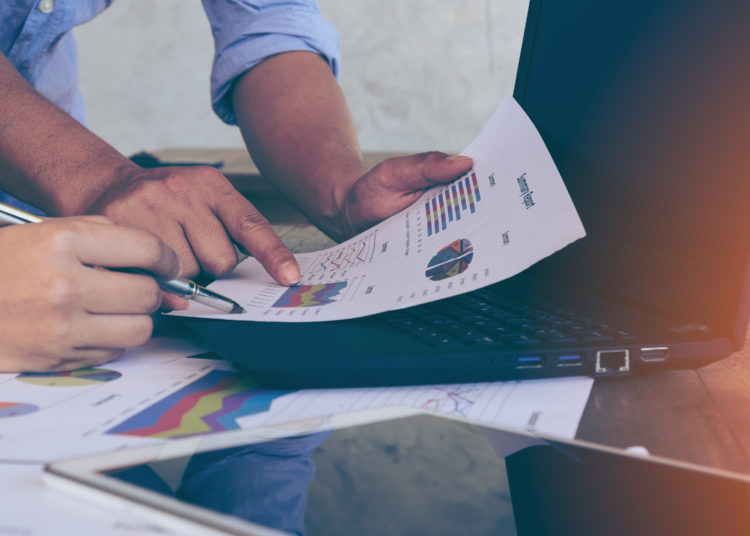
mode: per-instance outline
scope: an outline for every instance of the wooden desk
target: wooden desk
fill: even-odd
[[[743,350],[724,360],[697,370],[673,371],[648,375],[596,380],[578,430],[577,438],[616,447],[644,446],[653,454],[722,469],[740,471],[750,474],[750,336]],[[296,251],[310,251],[334,244],[326,236],[310,226],[306,219],[288,203],[279,197],[262,178],[244,149],[219,150],[167,149],[153,153],[160,159],[174,161],[223,162],[221,169],[234,185],[254,203],[269,219],[287,245]],[[393,155],[384,153],[367,153],[365,159],[370,167]]]
[[[577,438],[617,447],[643,445],[653,454],[713,467],[750,473],[750,345],[750,336],[743,350],[723,360],[696,370],[672,371],[649,375],[603,380],[596,380],[578,430]]]

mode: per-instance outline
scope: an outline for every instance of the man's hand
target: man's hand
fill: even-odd
[[[470,170],[472,166],[472,158],[436,152],[428,152],[409,156],[392,158],[380,163],[354,183],[349,190],[340,211],[340,221],[337,227],[341,230],[342,238],[356,234],[409,206],[421,196],[426,189],[440,184],[447,183]]]
[[[232,98],[237,120],[252,158],[265,178],[324,232],[338,240],[345,239],[390,216],[411,204],[429,187],[448,182],[469,170],[472,164],[471,159],[447,156],[442,153],[432,152],[390,159],[368,171],[359,148],[355,128],[343,95],[328,65],[316,54],[308,52],[289,52],[268,58],[240,77],[233,87]]]
[[[117,226],[101,216],[51,219],[44,222],[0,228],[0,251],[5,252],[0,263],[0,372],[69,370],[103,363],[119,357],[124,348],[145,343],[150,337],[153,325],[151,315],[161,304],[161,291],[153,277],[105,270],[97,267],[137,267],[167,279],[175,277],[179,270],[178,258],[159,238],[149,232]]]
[[[256,257],[276,280],[283,284],[295,283],[300,276],[296,261],[265,220],[216,169],[205,167],[185,167],[141,169],[39,94],[25,81],[5,57],[0,53],[0,143],[0,187],[52,215],[71,216],[82,214],[103,214],[116,223],[151,231],[177,252],[182,268],[182,275],[193,277],[201,270],[215,276],[229,272],[238,262],[232,239]],[[169,306],[184,305],[184,300],[169,299]]]
[[[285,285],[295,284],[300,278],[299,268],[293,255],[277,236],[268,222],[231,184],[220,172],[210,167],[170,167],[147,169],[134,166],[125,177],[93,203],[87,212],[101,214],[118,224],[150,230],[159,236],[177,253],[184,276],[191,277],[203,272],[215,277],[228,273],[239,262],[233,241],[242,246],[260,262],[274,279]]]

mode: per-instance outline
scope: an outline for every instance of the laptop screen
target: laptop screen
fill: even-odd
[[[706,0],[684,0],[605,2],[597,0],[531,1],[514,96],[541,132],[581,215],[589,237],[538,266],[536,274],[565,274],[579,286],[595,287],[686,321],[707,324],[717,333],[742,343],[746,319],[741,314],[750,246],[750,43],[750,4],[743,2],[717,3]]]

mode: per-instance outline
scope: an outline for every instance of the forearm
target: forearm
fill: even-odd
[[[92,213],[104,215],[120,225],[145,229],[159,236],[178,256],[182,274],[191,277],[202,271],[218,276],[230,271],[238,262],[233,240],[250,252],[276,280],[283,284],[292,284],[299,280],[299,268],[291,252],[286,248],[267,222],[248,201],[239,194],[222,174],[210,167],[165,167],[145,170],[134,164],[40,95],[26,83],[9,62],[0,56],[0,187],[52,214],[61,215]]]
[[[55,215],[70,215],[84,213],[100,195],[137,167],[114,149],[41,95],[25,81],[8,60],[0,53],[0,126],[0,188]]]
[[[269,58],[242,76],[234,86],[233,101],[239,124],[249,151],[262,174],[315,224],[335,238],[343,238],[349,233],[342,210],[350,188],[367,170],[362,160],[354,128],[345,99],[328,65],[315,54],[307,52],[291,52]]]

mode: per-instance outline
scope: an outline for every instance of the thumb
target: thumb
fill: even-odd
[[[394,184],[401,191],[416,191],[447,182],[469,171],[473,165],[473,161],[470,157],[458,155],[448,155],[441,152],[433,151],[402,157],[394,158],[387,162],[392,166]]]
[[[443,153],[434,152],[427,153],[422,166],[422,173],[425,179],[441,183],[449,181],[469,171],[473,165],[473,161],[471,157],[460,155],[447,155]]]

